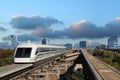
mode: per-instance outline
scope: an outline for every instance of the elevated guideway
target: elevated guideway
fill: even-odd
[[[67,54],[63,55],[66,57],[70,57],[78,55],[80,55],[80,53],[79,52],[75,52],[77,53]]]
[[[85,80],[120,80],[120,72],[113,68],[109,66],[108,65],[97,58],[93,56],[86,51],[86,49],[80,49],[82,50],[78,50],[78,52],[74,52],[73,50],[67,51],[60,53],[57,54],[59,55],[54,55],[48,58],[46,58],[37,62],[38,63],[30,64],[12,64],[7,66],[1,67],[0,68],[0,80],[26,80],[24,79],[32,80],[41,79],[39,78],[45,77],[44,80],[51,80],[45,75],[49,75],[49,76],[54,73],[54,75],[57,75],[57,80],[59,79],[60,75],[65,73],[70,66],[74,63],[81,63],[83,68],[83,74],[86,73],[91,75],[83,75],[85,76]],[[73,61],[76,60],[75,62]],[[90,69],[85,69],[88,68]],[[47,73],[50,72],[49,74]]]
[[[85,49],[81,49],[82,54],[86,60],[94,75],[95,79],[96,80],[120,80],[120,72],[113,68],[108,65],[97,58],[88,53]]]
[[[8,75],[16,72],[27,68],[32,66],[34,64],[12,64],[7,66],[1,67],[0,68],[0,78],[4,77]]]
[[[49,57],[48,57],[36,62],[37,63],[30,64],[32,63],[28,64],[13,64],[6,66],[0,67],[0,80],[7,80],[11,78],[19,75],[23,73],[31,70],[39,66],[41,66],[59,57],[61,57],[65,54],[70,52],[72,51],[64,51],[66,52],[57,53],[57,55],[53,55]]]

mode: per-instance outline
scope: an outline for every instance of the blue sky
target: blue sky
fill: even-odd
[[[73,0],[25,0],[1,0],[0,3],[0,44],[8,44],[8,39],[9,35],[14,34],[18,36],[20,41],[25,41],[28,39],[30,39],[34,41],[38,41],[39,40],[46,36],[51,39],[51,42],[54,43],[54,40],[56,44],[62,42],[60,43],[65,43],[69,42],[73,43],[77,43],[77,41],[82,40],[95,41],[97,42],[92,44],[102,43],[102,42],[106,44],[107,40],[107,39],[110,35],[114,35],[119,34],[120,28],[120,4],[119,6],[120,1],[118,0]],[[42,21],[43,23],[39,22]],[[111,31],[114,30],[113,32]]]

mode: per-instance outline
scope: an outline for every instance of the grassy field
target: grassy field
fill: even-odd
[[[120,53],[110,52],[112,51],[106,51],[101,49],[97,49],[91,50],[93,49],[88,49],[87,51],[92,54],[92,55],[97,57],[108,64],[120,71]]]
[[[0,67],[3,66],[5,66],[9,64],[12,64],[13,60],[13,54],[14,50],[6,49],[0,49]]]

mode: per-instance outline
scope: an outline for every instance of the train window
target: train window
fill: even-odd
[[[56,51],[58,49],[56,48],[51,48],[51,51]]]
[[[41,49],[39,48],[37,48],[35,55],[41,52]]]
[[[41,48],[40,51],[42,52],[46,52],[50,51],[50,48]]]
[[[31,53],[32,48],[18,48],[15,56],[17,58],[29,58]]]

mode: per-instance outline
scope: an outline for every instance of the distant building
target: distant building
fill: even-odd
[[[42,40],[42,44],[46,44],[44,45],[49,44],[49,40],[46,38]]]
[[[113,36],[109,38],[108,41],[108,48],[118,48],[118,37],[117,36]]]
[[[80,41],[79,46],[80,44],[80,48],[86,48],[86,41]]]
[[[17,36],[15,35],[11,35],[11,42],[12,48],[14,48],[18,45]]]
[[[68,43],[64,45],[64,46],[68,48],[72,48],[72,44]]]

